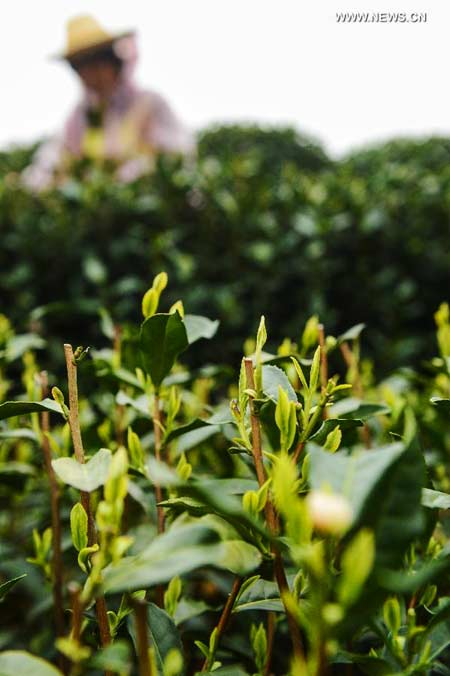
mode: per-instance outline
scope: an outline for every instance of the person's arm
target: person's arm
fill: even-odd
[[[48,189],[52,186],[56,168],[60,165],[63,155],[63,139],[59,136],[55,136],[44,142],[37,150],[33,157],[32,162],[22,173],[22,180],[25,186],[31,190],[39,192]]]
[[[149,112],[146,124],[145,133],[148,144],[157,152],[163,152],[187,154],[194,152],[195,148],[194,140],[192,135],[182,123],[164,98],[158,94],[152,93],[149,97]]]
[[[22,172],[22,179],[24,184],[30,189],[38,192],[44,190],[51,188],[53,186],[57,170],[62,168],[68,156],[76,154],[76,149],[79,142],[80,132],[82,120],[82,111],[81,106],[77,106],[70,115],[65,124],[61,133],[52,137],[43,143],[37,150],[30,165]]]

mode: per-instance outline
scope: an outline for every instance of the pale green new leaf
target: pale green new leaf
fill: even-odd
[[[48,662],[25,651],[17,651],[13,650],[0,653],[0,676],[62,676],[62,672],[58,669]]]
[[[319,381],[320,369],[321,348],[318,346],[314,354],[314,355],[311,367],[310,375],[309,388],[310,392],[315,392]]]
[[[106,482],[112,457],[111,451],[107,449],[101,449],[86,463],[82,464],[73,458],[60,458],[52,461],[53,468],[58,477],[65,483],[81,491],[88,492],[94,491]]]
[[[70,514],[70,522],[72,541],[75,548],[80,552],[83,548],[87,547],[88,541],[88,518],[86,512],[81,503],[77,502],[73,507]]]
[[[341,564],[342,573],[339,579],[338,588],[338,599],[344,606],[348,606],[354,603],[360,595],[362,589],[372,570],[375,557],[375,542],[374,533],[367,529],[361,529],[346,547],[342,555]]]
[[[0,420],[18,416],[30,413],[48,411],[62,415],[61,409],[58,403],[51,399],[45,399],[39,402],[21,401],[7,401],[1,404],[0,405]]]
[[[186,314],[183,320],[189,344],[191,344],[201,339],[211,339],[216,333],[220,324],[219,320],[212,320],[206,317],[196,315]]]
[[[278,401],[279,393],[279,386],[286,393],[289,400],[296,403],[298,401],[294,390],[285,372],[281,369],[275,366],[269,365],[262,365],[262,386],[264,395],[271,399],[276,403]]]

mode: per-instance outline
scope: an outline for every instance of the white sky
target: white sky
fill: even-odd
[[[64,26],[68,17],[81,13],[91,13],[110,31],[137,27],[141,59],[136,74],[140,83],[162,92],[188,125],[195,129],[217,121],[256,121],[264,123],[288,123],[319,138],[331,152],[338,153],[370,141],[401,135],[441,133],[450,134],[450,99],[448,81],[450,2],[443,0],[250,0],[67,0],[12,0],[5,9],[0,26],[0,52],[3,94],[0,110],[0,147],[16,142],[33,140],[58,129],[79,95],[75,75],[62,64],[47,57],[63,48],[65,39]],[[427,11],[428,22],[419,24],[339,24],[335,18],[336,11]]]

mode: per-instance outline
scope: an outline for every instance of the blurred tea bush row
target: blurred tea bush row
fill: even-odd
[[[210,129],[199,135],[197,159],[188,161],[161,156],[154,173],[126,186],[114,182],[111,171],[80,165],[74,169],[73,178],[55,189],[37,196],[20,187],[19,172],[27,163],[33,149],[20,149],[0,155],[0,283],[1,311],[24,329],[30,324],[59,343],[67,335],[98,343],[98,307],[106,306],[116,321],[136,320],[137,301],[156,272],[163,269],[170,273],[172,300],[183,297],[187,311],[221,319],[223,355],[202,355],[200,360],[235,358],[264,308],[273,339],[297,335],[300,327],[291,325],[291,317],[302,320],[314,313],[326,318],[327,330],[336,332],[360,321],[370,327],[368,347],[382,369],[430,355],[427,337],[432,327],[430,316],[448,292],[450,277],[450,140],[439,138],[424,140],[397,140],[332,161],[320,146],[292,130],[229,126]]]

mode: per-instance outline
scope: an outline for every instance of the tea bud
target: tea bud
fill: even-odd
[[[347,499],[340,495],[335,495],[322,491],[314,490],[309,493],[306,499],[307,508],[314,527],[317,530],[324,534],[335,535],[343,535],[348,529],[352,521],[353,515],[351,506]]]

